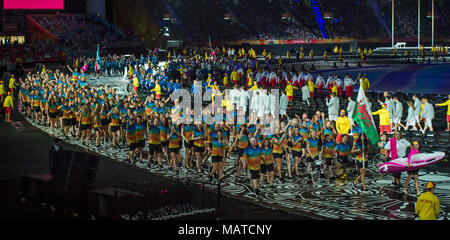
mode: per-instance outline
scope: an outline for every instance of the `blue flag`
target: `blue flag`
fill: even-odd
[[[102,64],[101,61],[99,49],[99,44],[97,44],[97,52],[96,59],[99,65],[100,64],[101,65]]]

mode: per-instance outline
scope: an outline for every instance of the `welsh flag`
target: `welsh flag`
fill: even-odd
[[[368,111],[367,106],[368,106],[367,99],[364,93],[362,86],[362,84],[360,84],[360,88],[359,88],[355,109],[354,107],[354,112],[352,117],[356,124],[360,126],[362,130],[367,136],[371,143],[374,145],[379,141],[379,138],[373,117],[370,111]]]

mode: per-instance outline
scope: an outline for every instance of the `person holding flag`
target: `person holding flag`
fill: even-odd
[[[354,143],[354,148],[353,146],[352,152],[357,154],[358,166],[360,173],[359,175],[353,184],[355,186],[360,179],[363,186],[363,190],[367,190],[365,183],[365,173],[367,165],[367,138],[373,145],[378,144],[379,138],[373,117],[371,113],[368,109],[368,103],[362,84],[360,86],[357,97],[356,104],[352,117],[355,123],[361,127],[363,133],[358,141]]]
[[[96,74],[98,74],[101,68],[101,64],[102,64],[100,56],[99,48],[99,44],[97,44],[97,51],[96,55],[95,70]]]

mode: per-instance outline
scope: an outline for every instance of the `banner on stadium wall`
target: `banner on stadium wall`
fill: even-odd
[[[364,43],[391,43],[391,39],[375,39],[377,38],[369,39],[361,39],[348,38],[344,39],[293,39],[289,40],[277,39],[269,39],[249,40],[229,41],[223,42],[225,41],[212,41],[212,45],[240,45],[244,44],[253,45],[277,45],[300,44],[342,44],[349,43],[353,41]],[[187,45],[195,45],[193,46],[202,45],[208,45],[208,42],[187,42]],[[418,39],[396,39],[396,42],[412,42],[416,43]],[[450,42],[450,39],[442,38],[438,39],[435,39],[435,41],[444,42]],[[422,38],[422,41],[427,41],[427,38]]]

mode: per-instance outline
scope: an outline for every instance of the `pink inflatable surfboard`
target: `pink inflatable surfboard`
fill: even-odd
[[[396,159],[395,160],[384,163],[379,166],[379,172],[385,174],[390,173],[394,173],[406,171],[413,171],[437,162],[445,156],[445,152],[435,152],[431,153],[424,153],[413,155],[411,159],[410,167],[408,167],[408,157]]]

